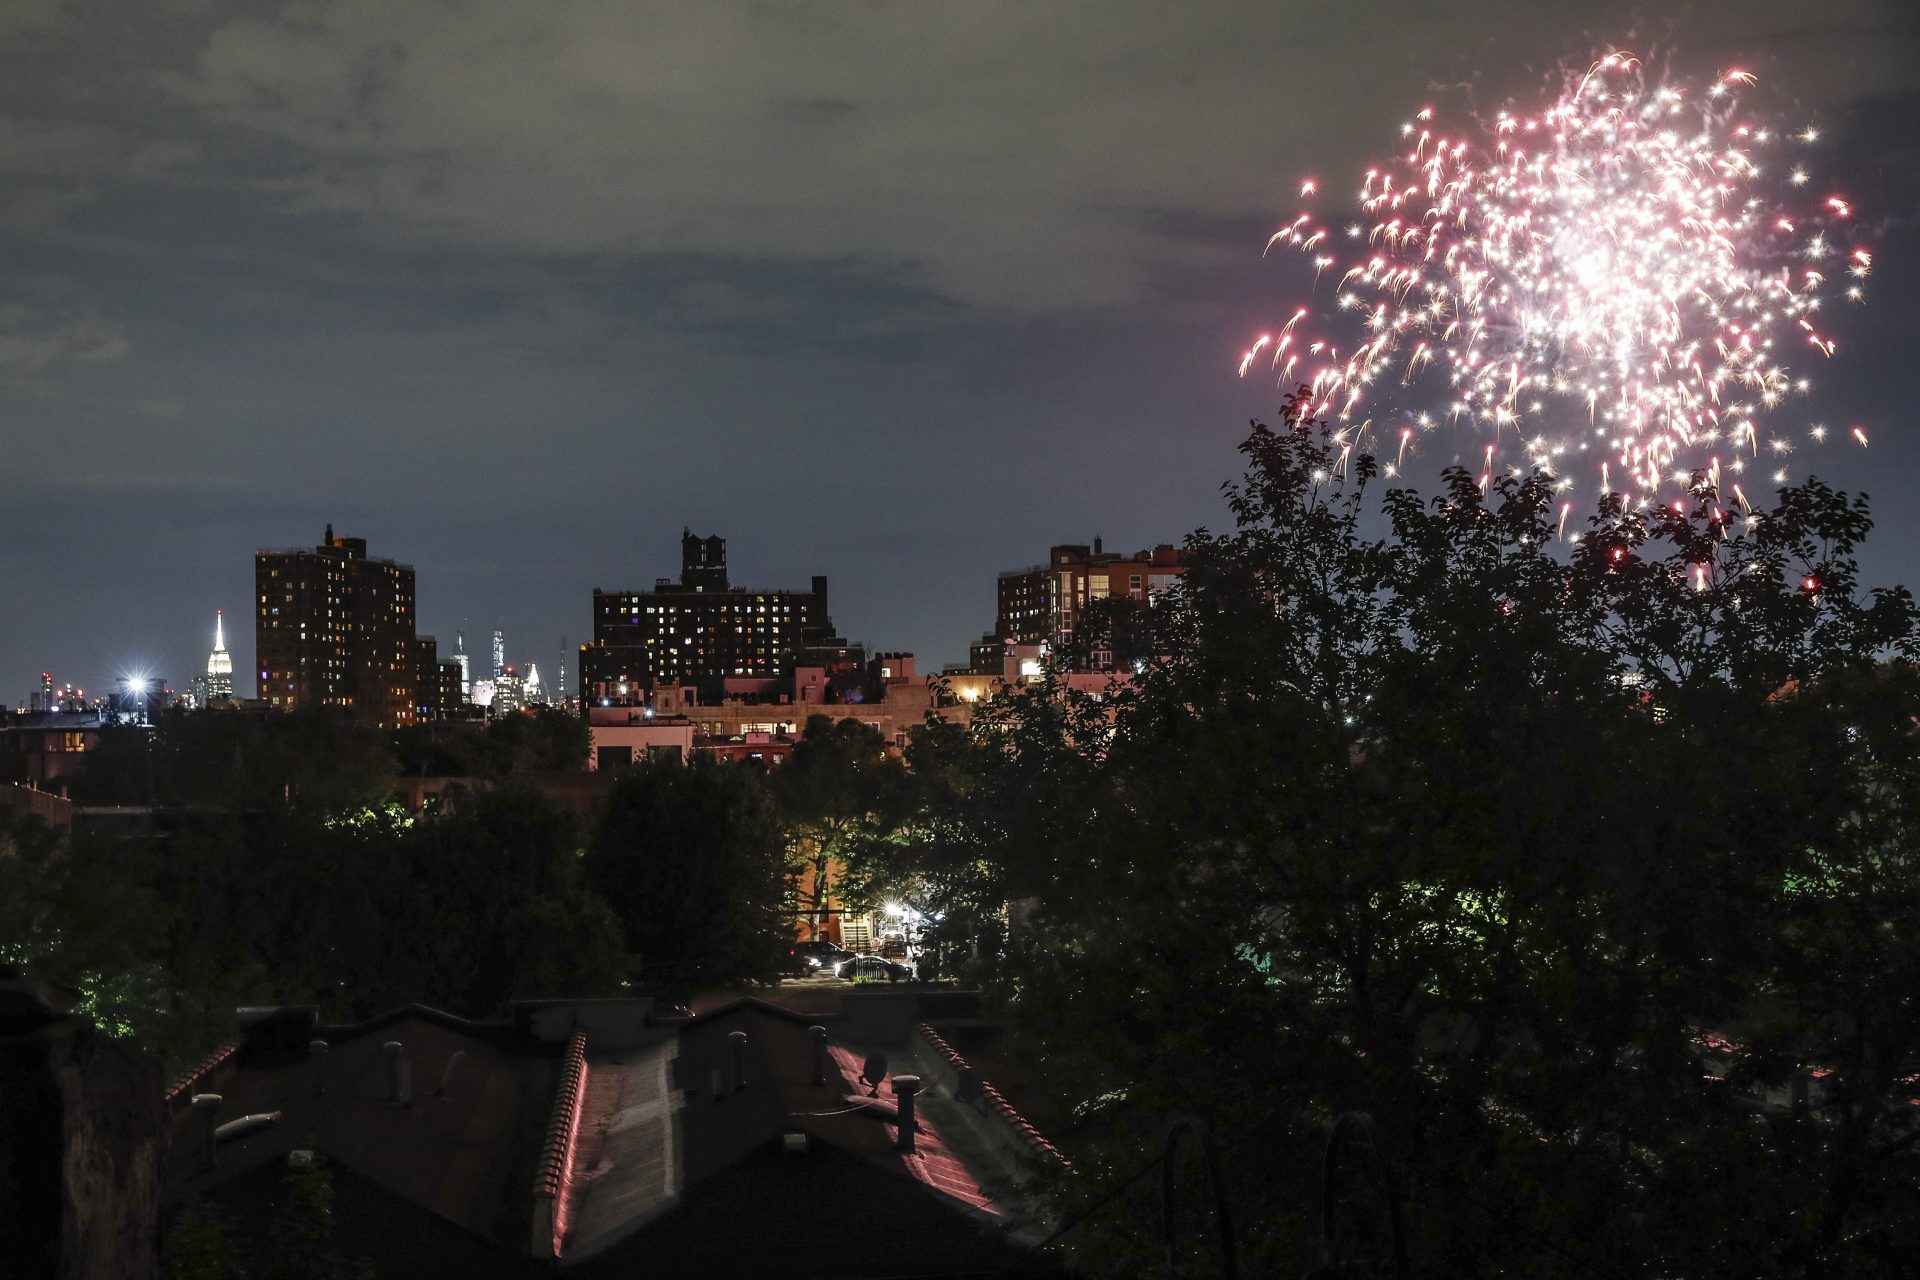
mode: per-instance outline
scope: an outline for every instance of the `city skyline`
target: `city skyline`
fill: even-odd
[[[1238,474],[1246,419],[1274,417],[1280,389],[1234,376],[1238,355],[1313,283],[1301,261],[1260,249],[1295,210],[1303,175],[1336,180],[1428,99],[1455,117],[1537,90],[1552,68],[1626,45],[1687,76],[1748,68],[1768,109],[1821,126],[1823,172],[1844,175],[1878,254],[1867,306],[1833,318],[1839,350],[1786,425],[1830,422],[1837,441],[1796,451],[1791,469],[1871,494],[1879,527],[1864,565],[1874,583],[1914,579],[1920,512],[1913,485],[1920,441],[1907,425],[1920,267],[1920,166],[1906,121],[1920,102],[1920,18],[1904,0],[1701,4],[1653,23],[1632,5],[1490,4],[1470,23],[1408,5],[1365,21],[1246,3],[1199,25],[1151,9],[1072,6],[766,13],[721,4],[642,14],[604,3],[528,15],[506,4],[415,12],[330,2],[295,18],[228,3],[75,9],[48,0],[0,16],[0,191],[0,393],[10,465],[0,576],[16,606],[0,636],[0,691],[13,703],[43,671],[93,691],[129,669],[185,676],[205,664],[205,611],[243,608],[254,547],[306,541],[329,519],[422,570],[418,631],[445,637],[502,627],[519,662],[556,659],[559,637],[590,635],[589,593],[651,580],[681,526],[723,531],[736,545],[736,578],[765,586],[832,576],[838,629],[851,640],[917,653],[925,670],[960,662],[994,611],[994,574],[1095,536],[1130,552],[1226,522],[1217,487]],[[1435,433],[1405,471],[1430,489],[1444,465],[1478,465],[1487,433],[1467,426]],[[245,634],[233,636],[236,673],[257,669]],[[1872,448],[1839,443],[1858,424]]]

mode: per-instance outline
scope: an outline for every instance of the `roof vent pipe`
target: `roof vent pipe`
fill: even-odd
[[[216,1094],[195,1094],[192,1098],[191,1105],[194,1118],[195,1139],[200,1149],[200,1163],[203,1168],[211,1168],[215,1162],[216,1135],[219,1112],[223,1103],[223,1096]]]
[[[216,1144],[239,1139],[278,1123],[284,1113],[277,1111],[255,1114],[241,1117],[217,1126],[214,1136]]]
[[[817,1087],[826,1084],[825,1068],[827,1055],[826,1048],[826,1029],[819,1025],[812,1025],[807,1028],[811,1050],[812,1074],[811,1083]]]
[[[897,1101],[898,1123],[898,1149],[907,1153],[915,1152],[915,1137],[918,1128],[915,1111],[915,1098],[921,1087],[921,1079],[918,1075],[903,1074],[892,1077],[892,1085]]]
[[[449,1058],[434,1096],[439,1097],[447,1096],[456,1077],[467,1058],[465,1050],[456,1050]]]
[[[389,1087],[387,1100],[390,1105],[402,1107],[411,1106],[411,1079],[410,1060],[404,1055],[402,1042],[389,1040],[382,1047],[382,1054],[385,1061]]]
[[[748,1038],[746,1031],[737,1030],[729,1033],[733,1089],[738,1092],[746,1087],[745,1068],[745,1054]]]
[[[325,1059],[330,1047],[325,1040],[316,1039],[309,1042],[309,1053],[312,1066],[312,1096],[317,1098],[325,1096]]]

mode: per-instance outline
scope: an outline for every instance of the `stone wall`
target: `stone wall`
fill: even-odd
[[[168,1142],[157,1065],[142,1055],[102,1035],[83,1020],[55,1012],[39,990],[19,981],[0,985],[0,1100],[0,1177],[0,1255],[10,1260],[6,1274],[62,1280],[153,1280],[157,1275],[157,1227],[161,1172]]]

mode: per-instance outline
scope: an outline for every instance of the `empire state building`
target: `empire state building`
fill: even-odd
[[[214,647],[207,661],[206,674],[206,697],[208,704],[233,699],[232,661],[224,641],[222,612],[216,609],[216,633]]]

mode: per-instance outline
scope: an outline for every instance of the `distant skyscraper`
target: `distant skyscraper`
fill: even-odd
[[[553,699],[556,704],[564,707],[568,703],[567,684],[567,659],[568,647],[566,635],[562,635],[559,642],[560,656],[557,674],[557,682],[553,691]]]
[[[832,632],[826,576],[814,576],[811,591],[745,589],[730,584],[723,538],[699,538],[683,530],[680,581],[657,579],[653,591],[593,592],[594,640],[580,650],[579,680],[582,698],[591,702],[621,702],[641,698],[657,684],[698,686],[702,699],[717,699],[728,677],[775,679],[792,676],[796,654],[820,645],[845,646]]]
[[[462,701],[471,701],[473,696],[472,682],[468,655],[464,649],[464,630],[456,631],[456,651],[452,659],[457,664],[459,671],[460,696]]]
[[[448,719],[457,716],[466,700],[460,691],[460,664],[452,658],[440,659],[437,653],[437,640],[431,636],[417,636],[415,640],[417,717],[422,722]]]
[[[367,557],[365,539],[334,537],[330,524],[318,547],[259,551],[256,555],[256,639],[258,696],[270,706],[286,709],[326,706],[346,708],[368,723],[393,726],[413,723],[416,714],[415,575],[412,566]]]
[[[223,612],[216,609],[216,634],[213,649],[207,661],[204,700],[203,706],[233,699],[232,659],[224,643]]]
[[[522,710],[526,705],[524,680],[510,667],[504,667],[498,679],[492,682],[493,689],[490,707],[491,713],[495,718]]]
[[[497,682],[505,669],[504,652],[504,640],[503,631],[497,627],[493,630],[491,659],[492,663],[491,676]]]
[[[522,689],[522,699],[525,706],[544,705],[548,700],[537,669],[537,663],[529,661]]]

